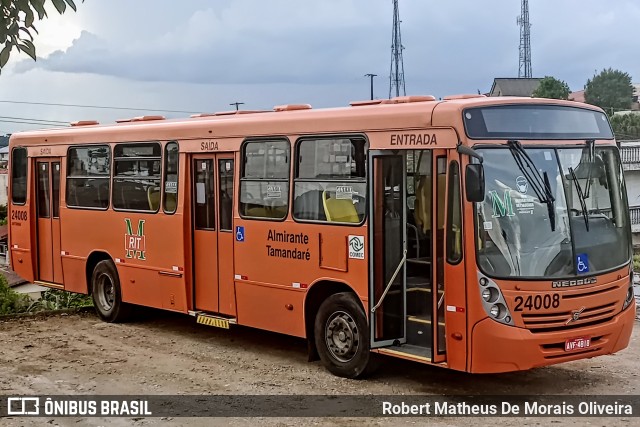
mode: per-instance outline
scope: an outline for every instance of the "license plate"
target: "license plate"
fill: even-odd
[[[570,339],[565,341],[565,351],[570,351],[584,349],[590,347],[590,337],[578,337]]]

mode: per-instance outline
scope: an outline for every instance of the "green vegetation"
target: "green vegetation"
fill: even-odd
[[[57,290],[48,290],[43,293],[42,298],[36,301],[32,301],[27,295],[17,293],[10,288],[5,277],[0,274],[0,315],[7,315],[25,313],[35,313],[43,311],[47,311],[85,307],[92,306],[92,300],[90,296],[78,294]]]
[[[7,223],[7,205],[0,205],[0,225],[6,225]]]
[[[48,16],[44,5],[51,4],[54,6],[58,13],[63,14],[66,10],[68,5],[71,9],[76,10],[76,6],[73,0],[1,0],[0,5],[3,15],[0,27],[0,37],[2,50],[0,52],[0,70],[5,66],[9,59],[11,52],[14,48],[20,52],[24,52],[36,61],[36,51],[33,43],[34,39],[33,33],[37,34],[37,30],[34,24],[35,19],[41,20]]]
[[[640,254],[634,254],[633,257],[633,268],[634,272],[640,272]]]
[[[630,113],[626,114],[622,113],[623,114],[617,114],[612,117],[610,121],[617,140],[640,139],[640,113]]]
[[[585,99],[587,103],[598,106],[603,109],[610,115],[617,111],[625,110],[629,110],[631,106],[633,94],[633,88],[630,75],[627,73],[609,68],[604,70],[587,81],[585,88]]]
[[[51,289],[44,292],[41,299],[35,301],[28,307],[27,311],[32,312],[46,311],[66,309],[85,307],[92,306],[92,299],[89,295],[77,294],[64,291]]]
[[[31,301],[28,296],[19,294],[15,292],[9,287],[6,278],[0,274],[0,315],[16,314],[27,311],[28,308]]]
[[[532,94],[533,97],[554,99],[560,99],[567,100],[570,93],[570,89],[567,83],[563,81],[550,76],[545,76],[540,82],[538,87]]]

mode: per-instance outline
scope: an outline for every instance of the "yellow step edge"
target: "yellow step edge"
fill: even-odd
[[[229,329],[230,322],[231,324],[234,320],[221,318],[206,315],[198,314],[196,320],[198,324],[202,324],[208,326],[216,327],[225,329]]]

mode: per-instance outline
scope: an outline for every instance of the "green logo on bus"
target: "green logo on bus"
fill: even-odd
[[[513,205],[510,193],[510,190],[505,190],[504,195],[504,199],[501,199],[496,191],[490,191],[489,194],[492,200],[493,216],[494,218],[498,218],[506,216],[509,217],[515,216]]]
[[[146,245],[144,233],[144,226],[145,220],[138,220],[138,225],[136,233],[134,235],[131,219],[125,218],[126,229],[125,242],[126,258],[133,259],[146,260],[145,255],[145,251]]]

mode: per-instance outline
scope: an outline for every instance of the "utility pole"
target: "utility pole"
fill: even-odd
[[[370,79],[370,99],[372,100],[374,99],[373,84],[373,78],[377,76],[378,75],[369,73],[364,75],[366,76],[364,77],[369,77]]]
[[[518,78],[532,78],[531,47],[530,31],[531,25],[529,19],[529,11],[528,0],[521,0],[521,15],[517,18],[517,22],[520,27],[519,63],[519,69]]]
[[[239,105],[243,105],[245,103],[243,102],[233,102],[235,103],[231,103],[228,105],[234,106],[236,107],[236,111],[240,110],[239,109]]]
[[[402,45],[400,27],[401,21],[399,15],[398,0],[393,0],[394,12],[392,37],[391,58],[390,85],[389,94],[389,98],[392,98],[392,95],[398,96],[402,95],[406,95],[404,75],[403,59],[402,52],[404,48]]]

